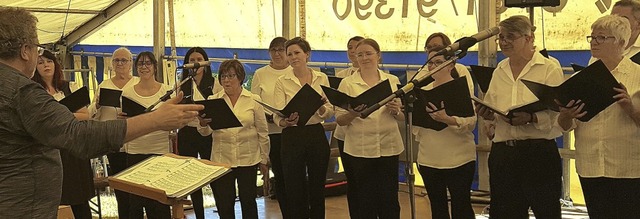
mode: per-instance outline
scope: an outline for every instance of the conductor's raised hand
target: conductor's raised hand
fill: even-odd
[[[493,120],[495,119],[495,115],[493,111],[487,107],[483,105],[479,104],[476,104],[476,111],[477,115],[485,119],[486,120]]]
[[[290,116],[281,120],[280,121],[280,126],[285,127],[295,126],[298,122],[299,118],[298,112],[293,112],[295,113],[290,114]]]
[[[170,99],[165,102],[156,110],[151,112],[154,120],[157,124],[159,129],[167,131],[184,127],[188,122],[192,121],[198,117],[198,112],[204,109],[204,105],[194,104],[177,104],[182,100],[183,96],[183,92],[179,92],[176,96]]]

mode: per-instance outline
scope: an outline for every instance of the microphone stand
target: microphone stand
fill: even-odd
[[[427,85],[434,81],[431,77],[433,74],[446,66],[451,64],[456,60],[465,56],[467,51],[464,51],[453,56],[445,62],[426,74],[426,75],[420,78],[412,80],[385,99],[361,111],[360,116],[361,118],[365,118],[388,102],[398,97],[402,97],[405,106],[404,109],[406,132],[404,137],[406,158],[405,171],[406,177],[409,187],[409,191],[411,214],[412,219],[416,219],[415,196],[415,174],[413,168],[413,163],[415,162],[413,159],[413,149],[412,118],[413,104],[416,100],[413,89],[420,89],[420,87]],[[423,70],[421,66],[419,70]],[[416,75],[420,72],[418,71]]]
[[[171,98],[169,97],[184,84],[188,82],[195,81],[195,71],[189,71],[188,75],[187,77],[182,79],[175,89],[167,91],[167,92],[154,103],[147,108],[146,107],[145,112],[150,112],[161,102],[163,102]],[[193,92],[192,90],[192,94],[193,96]],[[194,89],[193,86],[192,89]]]

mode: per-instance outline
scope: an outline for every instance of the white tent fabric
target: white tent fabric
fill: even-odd
[[[58,41],[61,38],[63,30],[65,35],[66,35],[95,16],[97,14],[77,14],[55,13],[34,12],[33,14],[39,19],[38,27],[39,31],[38,32],[40,43],[50,43]],[[101,11],[118,0],[77,0],[73,1],[63,0],[0,0],[0,5],[5,6],[19,7],[35,9],[52,9],[65,10],[69,9],[74,10]]]
[[[325,50],[345,50],[345,41],[352,36],[359,35],[376,39],[384,51],[421,51],[426,37],[435,32],[444,32],[454,40],[477,32],[477,5],[485,2],[477,0],[457,0],[447,1],[427,0],[405,1],[389,1],[384,5],[378,1],[373,1],[368,5],[352,0],[316,1],[307,0],[305,4],[305,34],[314,49]],[[178,47],[189,47],[194,46],[232,48],[266,48],[270,40],[282,32],[282,0],[250,0],[228,1],[192,0],[174,0],[176,35],[176,43]],[[560,8],[535,9],[536,44],[542,46],[542,28],[544,22],[545,47],[551,50],[585,50],[589,48],[583,37],[590,33],[590,24],[604,14],[609,14],[610,4],[600,9],[596,4],[577,1],[562,0],[562,10],[557,13],[550,13]],[[92,35],[81,42],[81,44],[102,45],[152,46],[153,42],[152,0],[143,0],[122,15],[114,19]],[[59,40],[63,30],[65,35],[97,14],[70,14],[34,12],[40,21],[39,28],[40,41],[45,44]],[[0,0],[0,5],[34,8],[70,9],[102,11],[119,0]],[[525,9],[515,8],[499,8],[501,19],[517,14],[528,14]],[[167,23],[167,47],[169,37]]]

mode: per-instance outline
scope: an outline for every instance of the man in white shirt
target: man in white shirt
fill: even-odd
[[[611,15],[617,15],[626,18],[630,23],[631,31],[631,35],[627,43],[623,54],[625,58],[629,58],[636,54],[640,51],[640,43],[639,39],[640,31],[640,2],[637,0],[621,0],[615,3],[611,11]]]
[[[553,129],[557,113],[550,110],[545,110],[537,112],[515,112],[513,117],[507,118],[491,111],[486,107],[477,104],[477,113],[489,123],[495,125],[495,133],[489,161],[491,196],[490,218],[529,218],[528,211],[530,206],[537,218],[553,218],[560,219],[561,176],[562,172],[559,153],[554,139],[562,134],[558,129]],[[508,58],[500,62],[497,66],[484,100],[501,110],[505,110],[513,106],[538,101],[534,94],[522,83],[522,79],[533,81],[549,85],[557,85],[563,82],[563,76],[561,67],[534,50],[534,37],[533,33],[535,29],[525,16],[518,15],[507,18],[500,23],[501,32],[499,36],[499,44],[503,52]]]

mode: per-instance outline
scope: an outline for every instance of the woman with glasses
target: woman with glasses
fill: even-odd
[[[210,119],[201,119],[198,131],[204,136],[213,136],[213,141],[211,161],[230,165],[232,171],[211,183],[218,213],[221,219],[235,218],[236,182],[242,211],[242,218],[258,218],[258,213],[256,201],[257,192],[256,187],[257,169],[264,173],[268,171],[269,151],[269,140],[267,123],[263,107],[254,100],[260,100],[259,96],[250,92],[242,87],[245,76],[245,72],[241,63],[236,60],[227,60],[220,64],[219,71],[220,85],[224,88],[224,92],[219,92],[211,96],[210,99],[223,98],[241,123],[242,127],[213,130],[206,124],[218,122]]]
[[[89,108],[89,113],[94,120],[102,121],[115,120],[121,111],[120,107],[99,106],[100,90],[102,88],[121,91],[124,89],[131,87],[139,82],[139,78],[131,75],[132,65],[132,54],[126,47],[120,47],[114,51],[111,60],[112,67],[111,68],[115,74],[112,78],[105,80],[100,83],[93,101]],[[108,154],[107,155],[109,167],[107,170],[109,175],[115,175],[126,168],[126,154],[123,147],[120,152]],[[127,218],[129,214],[129,194],[123,191],[115,190],[114,192],[116,197],[118,210],[118,218]]]
[[[63,171],[62,196],[60,202],[63,205],[70,205],[76,219],[92,219],[91,210],[88,202],[95,194],[93,179],[93,172],[91,168],[90,160],[85,159],[81,159],[71,155],[71,153],[65,150],[60,150],[60,156],[62,163]],[[74,83],[64,80],[62,72],[62,68],[54,54],[47,50],[40,50],[43,52],[38,59],[35,75],[31,79],[42,85],[55,100],[59,101],[73,92],[80,88]],[[77,120],[86,120],[90,119],[87,107],[84,107],[73,113]]]
[[[270,64],[256,70],[253,77],[251,85],[251,92],[260,96],[263,102],[271,105],[275,105],[274,92],[276,81],[280,76],[292,71],[292,69],[286,59],[285,49],[284,45],[287,39],[282,37],[276,37],[270,43],[269,48]],[[273,115],[267,111],[267,118],[269,130],[270,148],[269,157],[275,180],[275,193],[280,209],[282,215],[286,215],[289,208],[286,202],[286,195],[282,168],[281,153],[281,138],[282,128],[273,122]]]
[[[190,69],[183,72],[183,79],[190,74],[194,75],[194,80],[183,84],[180,89],[184,94],[183,102],[187,102],[195,100],[206,100],[209,96],[222,90],[222,87],[217,84],[216,79],[212,74],[210,65],[206,65],[195,69]],[[178,139],[178,149],[177,154],[186,156],[204,159],[209,159],[211,155],[211,149],[212,141],[211,136],[202,136],[197,132],[198,121],[196,120],[179,130],[177,135]],[[200,47],[194,47],[189,49],[185,55],[185,64],[209,61],[208,56],[204,49]],[[200,189],[190,194],[193,205],[194,212],[197,219],[205,219],[203,200],[202,190]]]
[[[426,110],[431,118],[439,122],[445,123],[447,127],[441,131],[414,126],[413,132],[419,145],[417,163],[427,191],[430,202],[432,218],[447,218],[460,219],[475,218],[475,214],[472,208],[470,198],[470,191],[475,171],[476,152],[473,132],[476,122],[476,116],[468,117],[451,116],[446,113],[443,103],[428,103]],[[454,62],[437,71],[431,76],[435,81],[421,89],[430,90],[460,77]],[[437,67],[444,64],[447,60],[444,55],[435,56],[438,50],[445,49],[445,45],[430,47],[428,67],[428,71],[432,71]],[[474,85],[470,77],[466,75],[470,95],[474,95]],[[449,191],[451,202],[451,215],[450,217],[447,191]],[[426,71],[421,71],[417,77],[421,77]]]
[[[574,130],[576,155],[576,169],[579,176],[586,204],[590,218],[633,218],[640,214],[640,168],[639,149],[640,141],[640,109],[639,105],[640,89],[640,66],[624,56],[626,46],[631,34],[630,22],[625,18],[614,15],[608,15],[597,19],[591,26],[591,35],[586,38],[590,44],[592,56],[596,59],[602,61],[621,86],[613,89],[618,93],[614,97],[617,101],[587,122],[582,122],[576,119],[586,115],[584,110],[585,104],[577,100],[570,101],[567,105],[560,108],[558,123],[564,131]]]
[[[133,86],[125,88],[122,93],[122,96],[130,99],[145,107],[148,107],[155,103],[173,87],[157,82],[155,78],[157,72],[156,69],[157,61],[153,53],[149,52],[141,52],[136,58],[134,63],[140,78],[139,82]],[[136,138],[125,145],[125,151],[127,154],[127,167],[130,167],[150,157],[170,153],[170,146],[168,137],[169,131],[156,131],[146,135]],[[143,207],[148,218],[171,218],[170,207],[155,200],[131,194],[130,198],[129,219],[143,219]],[[124,112],[122,116],[127,116]],[[161,102],[156,108],[162,104]]]
[[[429,36],[425,42],[425,48],[424,46],[425,51],[427,54],[427,59],[431,58],[430,57],[429,54],[434,51],[436,52],[441,50],[437,48],[445,47],[451,45],[451,41],[449,37],[443,33],[439,32],[438,33],[434,33]],[[469,78],[471,78],[470,73],[467,67],[459,63],[455,63],[454,67],[456,72],[457,72],[460,77],[465,76]],[[415,77],[418,78],[420,77]]]
[[[274,122],[283,128],[282,137],[281,156],[288,204],[290,208],[290,213],[282,217],[286,219],[291,218],[325,218],[324,188],[326,179],[326,175],[330,152],[329,145],[321,122],[333,116],[333,109],[324,96],[321,86],[329,86],[328,77],[323,73],[318,72],[306,66],[311,54],[311,48],[308,42],[299,36],[286,42],[285,47],[288,62],[293,70],[286,73],[277,79],[274,92],[275,108],[282,109],[306,83],[322,96],[325,103],[314,114],[305,125],[298,127],[297,123],[299,118],[297,112],[292,113],[287,119],[274,115]]]
[[[476,113],[496,128],[489,160],[491,195],[490,218],[528,218],[528,211],[530,207],[537,218],[560,218],[561,177],[562,173],[560,158],[555,140],[562,133],[554,126],[558,113],[550,110],[545,110],[533,113],[523,112],[515,112],[512,118],[503,117],[480,105],[476,105]],[[500,22],[499,46],[506,58],[498,64],[494,72],[484,100],[488,103],[504,110],[516,105],[523,105],[537,100],[534,94],[521,82],[527,80],[552,86],[556,86],[562,83],[564,78],[561,68],[551,60],[544,57],[534,49],[534,27],[526,16],[517,15],[508,18]]]
[[[398,199],[398,169],[399,155],[403,150],[403,145],[397,121],[404,121],[404,116],[401,112],[401,103],[399,99],[395,99],[363,119],[358,112],[364,109],[365,105],[355,106],[351,110],[337,109],[337,123],[342,126],[345,134],[344,145],[344,155],[349,159],[349,165],[345,167],[345,172],[350,175],[350,189],[355,188],[353,200],[356,205],[350,209],[350,217],[355,218],[400,218],[400,207]],[[377,42],[372,39],[364,39],[356,45],[356,54],[360,69],[352,75],[344,78],[339,87],[339,91],[351,96],[357,96],[369,89],[388,79],[393,92],[397,89],[397,85],[401,83],[396,76],[385,73],[377,67],[381,59],[380,48]]]

